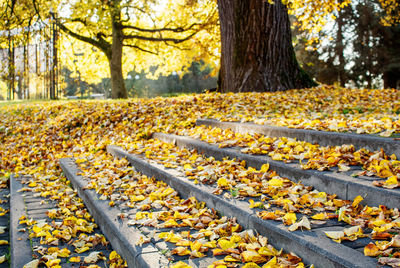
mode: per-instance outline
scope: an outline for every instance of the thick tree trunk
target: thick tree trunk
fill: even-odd
[[[315,82],[299,67],[292,44],[290,25],[286,6],[279,0],[275,1],[275,5],[263,0],[218,0],[219,13],[220,17],[222,49],[220,77],[219,83],[221,92],[270,91],[275,91],[314,86]]]
[[[122,59],[123,41],[123,37],[122,28],[118,22],[118,18],[113,17],[113,30],[112,28],[113,38],[111,48],[111,54],[109,58],[110,71],[111,79],[111,96],[113,99],[122,98],[127,98],[128,96],[123,77],[122,68]]]

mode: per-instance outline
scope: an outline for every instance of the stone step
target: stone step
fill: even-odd
[[[65,175],[70,181],[73,187],[78,193],[79,197],[82,199],[95,221],[111,244],[114,250],[118,252],[124,259],[127,263],[129,267],[168,267],[169,261],[159,250],[154,243],[148,243],[141,245],[137,245],[143,235],[142,231],[135,227],[127,225],[127,221],[123,221],[118,215],[122,212],[116,207],[109,207],[109,201],[100,200],[98,196],[94,190],[88,190],[84,188],[88,185],[88,180],[78,174],[80,173],[73,158],[64,158],[59,161]]]
[[[11,176],[10,179],[10,243],[11,263],[10,267],[15,268],[19,268],[24,266],[24,265],[32,260],[32,251],[28,235],[28,232],[22,232],[18,231],[23,227],[19,225],[19,220],[21,216],[26,215],[26,207],[24,201],[23,193],[18,191],[22,189],[21,181],[22,177]]]
[[[400,160],[400,141],[393,138],[388,138],[380,137],[375,135],[363,134],[333,132],[291,128],[257,124],[251,123],[227,122],[222,122],[217,120],[207,119],[198,119],[195,125],[201,125],[215,127],[223,129],[230,129],[233,131],[244,134],[245,133],[258,133],[270,137],[287,137],[294,138],[311,143],[316,143],[322,146],[334,146],[346,144],[353,144],[356,149],[366,148],[372,151],[377,151],[382,148],[387,155],[395,154]]]
[[[297,231],[291,232],[281,223],[273,221],[266,221],[258,218],[254,210],[249,208],[248,200],[229,199],[221,195],[217,195],[213,194],[215,187],[209,185],[197,184],[189,180],[181,173],[173,169],[168,169],[163,166],[152,161],[143,160],[140,156],[130,154],[118,146],[107,146],[108,152],[119,158],[125,158],[140,172],[148,176],[164,181],[181,194],[185,198],[193,196],[199,200],[205,202],[207,206],[216,210],[227,216],[235,217],[242,226],[247,229],[252,229],[267,237],[269,242],[275,247],[289,250],[302,258],[305,263],[310,264],[314,264],[318,267],[376,267],[377,261],[373,258],[366,257],[362,252],[362,247],[368,243],[368,241],[358,245],[351,245],[339,244],[326,237],[324,231],[340,230],[344,227],[336,225],[326,226],[308,231]]]
[[[53,201],[39,196],[35,196],[32,192],[25,192],[19,191],[24,187],[23,183],[31,180],[31,177],[15,176],[11,176],[10,181],[10,201],[11,205],[10,214],[10,243],[11,267],[20,268],[34,259],[32,255],[40,256],[40,254],[35,251],[35,249],[47,246],[42,244],[39,238],[29,238],[29,234],[26,225],[20,225],[19,220],[21,216],[26,216],[26,217],[37,221],[44,220],[49,224],[53,221],[58,221],[48,217],[47,212],[53,209],[57,209],[57,204]],[[80,256],[82,260],[88,255],[88,252],[78,254],[74,252],[75,248],[71,245],[60,240],[58,247],[62,248],[66,247],[72,252],[70,257]],[[67,258],[61,258],[60,266],[64,267],[71,268],[83,265],[83,263],[72,263],[68,262],[69,257]],[[109,245],[105,246],[97,246],[96,251],[101,251],[103,255],[108,256],[112,249]],[[96,263],[100,267],[109,267],[105,259]],[[101,234],[100,230],[96,228],[93,233]]]
[[[5,211],[9,211],[10,207],[9,196],[10,198],[10,193],[9,188],[1,188],[0,191],[0,198],[1,202],[0,206],[3,210],[4,215],[0,216],[0,226],[5,227],[6,227],[4,234],[0,234],[0,240],[5,240],[10,242],[10,232],[9,227],[10,213]],[[0,268],[6,268],[10,267],[9,259],[7,258],[9,254],[10,250],[10,245],[8,244],[4,244],[6,245],[0,245],[0,256],[5,256],[6,260],[2,263],[0,263]]]
[[[370,177],[358,177],[356,178],[351,176],[352,171],[336,173],[330,171],[302,170],[299,164],[276,161],[267,156],[253,155],[241,153],[239,149],[235,148],[220,148],[216,145],[211,145],[205,142],[188,137],[161,133],[154,133],[153,137],[169,143],[173,143],[180,147],[195,149],[199,152],[207,156],[212,156],[219,160],[225,157],[234,158],[246,161],[246,165],[259,169],[264,163],[269,163],[271,169],[277,172],[280,176],[288,178],[295,181],[300,181],[305,185],[313,186],[318,190],[333,194],[337,194],[341,199],[352,200],[360,194],[364,199],[363,203],[372,206],[384,205],[391,208],[399,207],[400,201],[400,189],[387,189],[374,186]]]
[[[225,256],[213,256],[210,249],[203,258],[191,258],[187,255],[185,256],[171,255],[170,253],[176,246],[159,238],[156,234],[173,231],[175,233],[182,231],[190,231],[190,234],[195,234],[199,232],[199,229],[188,227],[180,227],[162,228],[147,226],[128,225],[127,219],[141,211],[139,207],[128,207],[117,202],[112,208],[109,205],[109,200],[99,200],[100,195],[93,190],[84,188],[88,184],[88,180],[76,174],[81,174],[72,158],[60,159],[60,164],[64,172],[78,192],[98,224],[110,241],[114,248],[118,248],[118,250],[128,263],[129,267],[166,267],[178,261],[182,261],[193,267],[207,267],[217,260],[223,260]],[[150,243],[141,245],[136,245],[141,237],[149,239]],[[125,214],[124,220],[117,215]],[[118,194],[120,189],[114,189]],[[131,178],[133,184],[135,178]],[[158,211],[153,208],[153,212]],[[158,210],[163,211],[163,209]]]

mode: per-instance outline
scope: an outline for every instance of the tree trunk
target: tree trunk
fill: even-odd
[[[400,89],[400,88],[398,88],[400,84],[400,78],[399,80],[400,74],[400,69],[396,70],[394,70],[384,71],[383,74],[384,88],[396,88]]]
[[[339,60],[338,71],[338,81],[340,85],[340,86],[344,87],[347,79],[346,78],[345,62],[344,51],[344,35],[343,37],[344,21],[343,22],[344,13],[343,15],[344,10],[340,10],[337,19],[337,25],[338,27],[336,39],[336,48],[335,46],[336,51],[336,55],[337,55]]]
[[[122,61],[123,39],[123,34],[121,25],[119,23],[119,19],[118,14],[112,14],[112,33],[113,37],[111,47],[111,54],[108,60],[109,60],[111,80],[111,96],[113,99],[124,98],[128,97],[123,77],[122,66]]]
[[[286,6],[279,0],[272,4],[262,0],[218,0],[218,4],[220,19],[222,48],[220,78],[219,84],[221,92],[274,91],[310,87],[315,85],[311,78],[299,67],[292,44],[290,25]]]

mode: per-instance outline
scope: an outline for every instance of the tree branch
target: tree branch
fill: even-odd
[[[102,51],[108,56],[110,56],[111,51],[110,50],[110,44],[106,41],[99,35],[95,36],[99,39],[97,40],[93,38],[82,35],[79,34],[74,32],[61,23],[57,20],[55,20],[57,25],[59,26],[62,31],[71,36],[79,40],[90,44],[98,48]]]
[[[154,51],[147,50],[135,45],[125,44],[124,45],[124,46],[134,48],[144,52],[156,55],[158,55],[158,53],[156,52],[152,52]]]
[[[189,48],[185,48],[178,46],[177,46],[173,44],[171,44],[166,41],[165,42],[164,41],[165,45],[172,47],[176,49],[178,49],[184,51],[188,51],[191,49]]]
[[[146,28],[142,28],[130,25],[123,25],[124,30],[125,29],[129,29],[136,30],[142,32],[147,32],[151,33],[164,32],[168,31],[173,32],[180,33],[191,30],[194,26],[198,26],[201,25],[197,23],[193,23],[193,24],[186,28],[181,27],[173,28],[163,27],[165,28],[156,28],[150,29]]]
[[[167,38],[159,37],[161,38],[153,37],[149,37],[137,35],[124,35],[124,39],[135,39],[148,41],[159,42],[172,42],[176,44],[181,43],[188,40],[196,34],[198,32],[195,32],[189,35],[184,38]]]

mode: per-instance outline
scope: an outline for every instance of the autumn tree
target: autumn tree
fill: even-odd
[[[310,40],[314,40],[315,34],[321,30],[324,24],[341,9],[350,4],[352,0],[280,0],[276,1],[254,0],[245,1],[235,0],[218,0],[220,20],[222,48],[220,78],[220,87],[222,92],[233,91],[270,91],[309,87],[315,84],[298,65],[293,48],[291,32],[288,13],[296,15],[302,29],[310,31]],[[385,16],[380,23],[388,25],[399,22],[399,1],[387,0],[378,0],[385,11]],[[340,39],[336,44],[337,50],[343,50]],[[343,72],[340,77],[343,85],[345,78]],[[342,56],[340,60],[342,67],[345,63]],[[339,33],[338,38],[344,39]],[[340,17],[339,24],[343,24]]]
[[[63,32],[100,50],[107,57],[111,78],[111,98],[127,98],[127,91],[125,87],[122,69],[123,49],[129,47],[141,52],[156,54],[160,52],[161,46],[182,49],[179,45],[187,41],[203,30],[216,25],[217,13],[208,0],[202,1],[178,1],[173,3],[159,4],[154,1],[138,1],[134,0],[128,1],[115,0],[105,1],[92,1],[80,2],[65,5],[64,9],[69,9],[68,15],[64,16],[60,11],[58,18],[54,17]],[[180,12],[179,16],[172,15],[173,12]],[[200,8],[204,4],[207,8]],[[58,10],[64,10],[60,6]],[[174,17],[175,19],[165,19]]]
[[[239,92],[248,91],[271,91],[310,87],[316,84],[301,69],[297,62],[292,44],[290,25],[287,8],[280,0],[272,4],[265,1],[257,0],[242,1],[238,0],[218,0],[220,19],[222,49],[220,79],[220,88],[222,92],[235,91]]]

